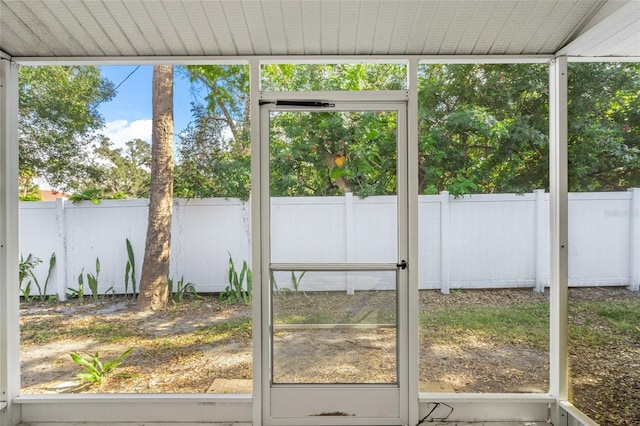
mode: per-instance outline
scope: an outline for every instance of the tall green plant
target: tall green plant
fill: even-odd
[[[247,305],[251,303],[252,291],[252,273],[248,266],[247,262],[243,261],[242,269],[239,274],[234,264],[231,254],[229,252],[229,271],[228,278],[229,284],[224,291],[220,293],[220,300],[236,303],[242,301]]]
[[[128,259],[125,268],[125,295],[129,294],[128,293],[129,281],[132,285],[133,297],[134,299],[136,296],[136,284],[135,265],[134,252],[131,244],[128,238],[126,238],[126,247]]]
[[[84,272],[84,268],[83,268],[80,273],[77,280],[78,284],[78,288],[76,289],[68,288],[67,298],[78,297],[79,301],[82,303],[84,300],[84,280],[83,276]]]
[[[99,299],[98,287],[99,287],[98,279],[100,271],[100,263],[99,258],[96,258],[96,264],[95,266],[96,270],[96,274],[87,273],[87,284],[91,292],[92,297],[95,302]],[[84,267],[78,277],[78,289],[69,289],[68,297],[72,297],[77,296],[82,303],[84,300]],[[108,290],[104,293],[106,293],[110,290]]]
[[[50,257],[49,262],[49,266],[47,274],[45,281],[43,290],[40,295],[40,298],[43,302],[46,298],[48,284],[52,274],[53,269],[55,268],[56,262],[56,256],[55,252],[53,252]]]
[[[98,300],[99,296],[98,291],[98,278],[100,271],[100,265],[99,258],[96,258],[96,274],[87,273],[87,279],[88,285],[92,293],[92,296],[94,300]]]

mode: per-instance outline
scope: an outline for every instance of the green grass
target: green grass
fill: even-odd
[[[421,311],[420,320],[423,336],[430,341],[440,343],[453,342],[457,339],[472,338],[489,340],[497,343],[524,346],[542,350],[548,350],[549,334],[549,304],[545,302],[533,302],[502,307],[491,307],[477,306],[453,308],[434,308]],[[571,346],[587,345],[592,346],[600,346],[633,342],[640,343],[640,302],[631,300],[618,301],[591,301],[570,303],[569,337]]]
[[[599,346],[631,343],[640,344],[640,302],[631,300],[621,300],[619,301],[596,301],[571,303],[569,309],[569,328],[570,346],[578,346],[582,345]]]
[[[420,314],[420,324],[424,337],[434,342],[441,343],[446,343],[456,339],[472,338],[489,340],[494,342],[505,343],[545,350],[549,347],[549,305],[545,302],[533,302],[502,307],[490,307],[476,306],[452,308],[445,307],[423,310]]]

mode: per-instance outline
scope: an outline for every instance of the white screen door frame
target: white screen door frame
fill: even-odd
[[[260,392],[253,394],[260,399],[262,425],[399,425],[408,423],[409,364],[408,306],[409,302],[408,269],[402,266],[402,261],[408,261],[408,168],[407,105],[405,93],[383,93],[376,97],[375,93],[367,93],[364,100],[351,99],[358,94],[324,92],[320,98],[315,94],[303,93],[299,105],[291,100],[278,104],[278,99],[261,99],[260,114],[260,251],[261,265],[259,285],[261,294],[260,319]],[[271,242],[270,151],[270,119],[272,112],[389,112],[396,115],[396,189],[397,223],[391,225],[397,228],[397,256],[393,261],[354,263],[287,262],[285,258],[272,261]],[[397,368],[395,379],[384,383],[311,383],[274,379],[274,308],[271,278],[274,273],[289,273],[293,271],[306,271],[311,275],[331,272],[396,274],[395,360]],[[311,96],[323,100],[316,107],[310,100]]]

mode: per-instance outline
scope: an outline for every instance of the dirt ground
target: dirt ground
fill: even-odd
[[[251,314],[249,306],[225,304],[208,295],[204,300],[189,299],[162,312],[140,313],[131,299],[109,298],[95,302],[23,303],[20,311],[21,334],[22,394],[83,393],[189,393],[250,391],[252,371]],[[388,326],[395,321],[393,310],[395,302],[384,292],[351,296],[343,294],[326,297],[302,294],[276,299],[274,303],[275,332],[274,337],[274,381],[286,383],[301,383],[313,378],[319,382],[350,382],[383,383],[395,381],[395,328]],[[482,335],[429,339],[429,330],[421,330],[420,349],[420,389],[427,392],[481,392],[492,393],[515,392],[547,392],[549,385],[548,348],[537,348],[515,342],[500,342]],[[617,347],[574,344],[570,350],[572,400],[577,406],[602,424],[625,425],[640,424],[640,331],[636,339]],[[548,301],[548,295],[524,290],[480,290],[455,292],[446,296],[436,291],[422,291],[420,297],[420,309],[427,312],[434,307],[506,306],[513,304]],[[98,352],[102,361],[119,355],[131,346],[135,348],[123,364],[100,385],[85,386],[74,376],[80,371],[69,355],[72,351],[87,355]],[[640,306],[640,295],[621,288],[571,289],[570,300],[634,300]],[[375,324],[375,327],[327,329],[304,328],[318,322],[337,324]],[[235,387],[221,389],[212,385],[233,382]]]

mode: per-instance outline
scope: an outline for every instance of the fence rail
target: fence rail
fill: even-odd
[[[419,196],[419,288],[424,289],[489,288],[530,287],[540,290],[549,285],[549,195],[539,190],[523,195],[507,194],[475,195],[455,198],[447,193]],[[54,202],[20,203],[20,252],[25,257],[30,254],[44,260],[34,271],[42,284],[47,274],[49,257],[55,252],[57,260],[47,292],[64,298],[69,289],[76,288],[79,274],[95,273],[96,257],[100,260],[101,270],[98,278],[100,293],[112,289],[117,293],[125,292],[126,239],[130,240],[134,251],[137,279],[141,271],[147,220],[148,200],[106,200],[97,205],[88,202],[72,203],[59,199]],[[370,197],[363,199],[348,194],[343,197],[272,198],[272,258],[274,262],[287,263],[396,262],[395,197]],[[569,194],[569,286],[627,286],[638,291],[640,279],[640,188],[623,192]],[[234,199],[176,200],[174,204],[170,271],[173,279],[194,283],[199,292],[221,292],[227,285],[229,253],[238,267],[250,258],[250,203]],[[349,274],[336,272],[333,277],[308,274],[304,279],[304,290],[354,289]],[[378,282],[376,288],[387,288],[392,283]],[[279,287],[292,284],[278,279]]]

